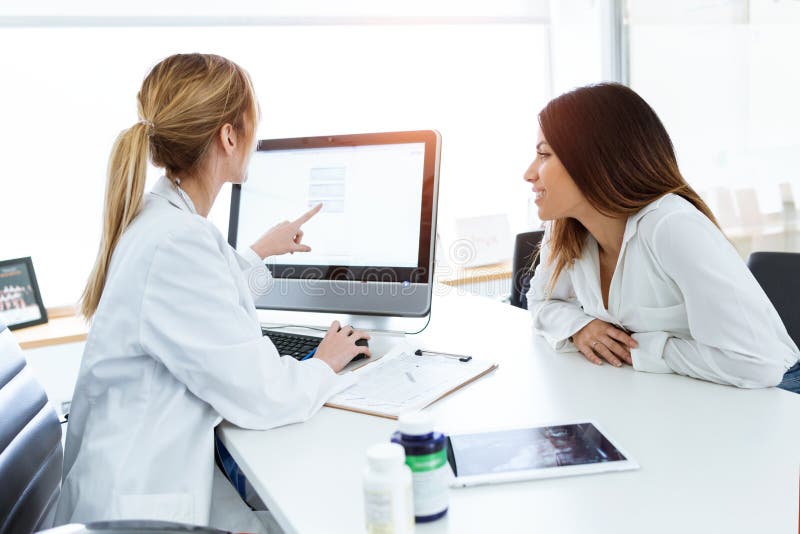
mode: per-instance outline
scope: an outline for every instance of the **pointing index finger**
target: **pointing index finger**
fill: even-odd
[[[320,211],[323,205],[322,202],[318,204],[295,220],[293,224],[298,226],[298,227],[304,224]]]

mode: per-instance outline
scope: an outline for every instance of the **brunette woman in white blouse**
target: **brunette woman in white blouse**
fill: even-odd
[[[800,367],[797,349],[772,304],[720,229],[711,211],[680,174],[670,138],[653,109],[631,89],[618,84],[600,84],[577,89],[555,98],[540,112],[536,158],[524,176],[533,186],[540,220],[547,221],[537,269],[527,297],[535,329],[559,352],[580,352],[593,364],[629,365],[640,371],[681,374],[722,384],[748,388],[776,386],[800,392]]]

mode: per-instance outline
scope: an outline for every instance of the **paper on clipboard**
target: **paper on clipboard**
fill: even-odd
[[[472,359],[465,363],[456,358],[431,355],[417,356],[408,344],[401,343],[379,360],[353,371],[357,378],[357,383],[332,397],[325,405],[329,407],[337,408],[389,418],[397,418],[401,413],[426,407],[439,399],[497,368],[495,363],[483,360]]]

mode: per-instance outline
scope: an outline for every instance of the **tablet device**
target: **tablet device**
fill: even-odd
[[[496,430],[477,433],[453,434],[448,437],[448,460],[454,474],[453,485],[462,487],[485,484],[636,469],[639,465],[617,446],[592,422],[581,422],[554,425]]]

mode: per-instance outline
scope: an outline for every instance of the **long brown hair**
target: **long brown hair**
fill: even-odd
[[[105,284],[111,258],[118,241],[142,207],[148,154],[154,166],[165,168],[170,178],[196,170],[223,124],[231,124],[238,132],[245,132],[246,116],[251,122],[247,137],[252,141],[257,113],[257,104],[251,81],[246,71],[233,62],[220,56],[205,54],[179,54],[168,57],[156,65],[145,78],[136,99],[140,121],[119,135],[113,147],[108,167],[102,235],[97,257],[81,299],[81,313],[88,319],[96,312]]]
[[[602,83],[577,88],[550,101],[539,114],[539,121],[544,137],[590,205],[606,216],[626,218],[666,194],[674,193],[686,199],[718,226],[716,219],[706,204],[684,179],[679,170],[672,143],[664,126],[652,108],[632,89],[618,83]],[[580,257],[588,230],[575,218],[564,218],[552,221],[548,246],[550,251],[549,262],[555,266],[550,282],[551,290],[562,271]]]

